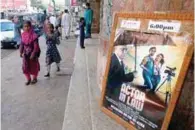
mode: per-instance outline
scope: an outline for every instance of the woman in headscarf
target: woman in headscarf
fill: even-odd
[[[23,59],[22,69],[25,76],[26,76],[27,82],[24,84],[29,85],[31,83],[31,84],[35,84],[37,81],[38,72],[40,71],[40,66],[38,58],[39,58],[40,52],[40,48],[38,42],[38,37],[34,31],[33,32],[32,26],[30,21],[26,21],[23,26],[24,32],[22,34],[22,41],[20,47],[20,57],[24,58]],[[31,81],[31,75],[33,76],[33,80]]]

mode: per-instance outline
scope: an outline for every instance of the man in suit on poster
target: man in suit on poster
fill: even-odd
[[[121,87],[122,84],[126,82],[132,82],[134,78],[134,74],[136,74],[132,72],[125,74],[125,70],[124,69],[125,67],[123,62],[125,55],[127,51],[126,45],[118,45],[114,47],[116,48],[115,49],[113,54],[112,54],[110,67],[108,76],[106,92],[106,96],[110,97],[111,98],[116,101],[118,101],[119,96]]]

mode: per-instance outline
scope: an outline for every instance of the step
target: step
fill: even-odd
[[[98,39],[94,40],[95,39],[89,39],[91,40],[87,40],[86,51],[86,56],[88,81],[89,92],[90,106],[91,112],[92,126],[92,130],[125,130],[122,126],[118,124],[112,119],[103,113],[100,109],[99,103],[101,94],[100,89],[98,86],[97,81],[97,57],[99,44],[99,40]]]
[[[86,67],[85,50],[81,50],[77,45],[75,55],[75,64],[73,73],[71,78],[68,96],[64,116],[64,120],[62,130],[92,130],[91,123],[90,109],[89,102],[89,98],[87,80],[87,71]]]
[[[100,90],[97,84],[97,53],[99,45],[98,35],[97,35],[91,39],[89,39],[85,40],[86,45],[85,43],[86,48],[84,50],[80,48],[79,44],[77,42],[77,46],[75,51],[74,66],[74,70],[71,78],[68,96],[64,116],[64,120],[62,130],[125,130],[122,126],[118,124],[112,119],[103,113],[100,109],[99,102],[101,94]]]

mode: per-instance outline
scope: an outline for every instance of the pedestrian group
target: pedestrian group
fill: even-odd
[[[47,69],[47,73],[43,76],[46,77],[50,77],[50,73],[51,65],[52,63],[56,63],[56,71],[59,72],[60,70],[60,65],[61,57],[57,47],[60,43],[60,36],[62,40],[63,38],[67,39],[71,38],[70,37],[71,15],[69,13],[67,9],[65,9],[65,11],[61,13],[61,14],[57,16],[53,15],[47,18],[46,11],[44,11],[44,15],[41,18],[41,23],[43,26],[44,36],[46,40],[46,47],[47,45],[46,54],[46,58],[45,58]],[[24,33],[20,34],[19,27],[20,26],[17,17],[15,17],[13,21],[15,26],[15,38],[19,46],[20,43],[20,56],[23,60],[22,65],[22,69],[25,76],[27,80],[25,84],[27,85],[32,84],[36,84],[38,80],[37,81],[38,74],[40,70],[39,58],[41,53],[41,51],[37,34],[34,32],[31,21],[25,21],[23,25],[23,32]],[[93,12],[91,8],[89,3],[86,4],[86,9],[84,13],[84,17],[81,17],[79,21],[80,37],[79,35],[80,42],[80,46],[83,50],[85,48],[84,43],[84,39],[87,38],[91,38],[91,27],[93,19]]]

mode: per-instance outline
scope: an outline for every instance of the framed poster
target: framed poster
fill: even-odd
[[[121,124],[131,130],[165,130],[167,129],[178,98],[180,93],[182,84],[184,80],[194,49],[194,18],[193,14],[167,14],[123,13],[116,13],[113,26],[107,63],[104,79],[102,87],[101,106],[101,110]]]

